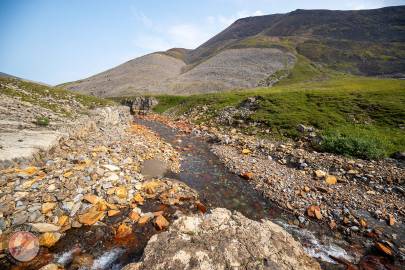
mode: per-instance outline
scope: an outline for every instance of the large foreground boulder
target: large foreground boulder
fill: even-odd
[[[149,241],[141,261],[128,265],[123,269],[128,270],[155,269],[297,269],[301,270],[310,269],[321,269],[316,261],[305,254],[301,245],[297,242],[281,227],[269,221],[258,222],[251,220],[236,212],[232,213],[228,209],[216,208],[210,214],[181,217],[173,223],[168,231],[153,236]]]

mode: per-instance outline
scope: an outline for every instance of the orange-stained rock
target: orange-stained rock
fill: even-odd
[[[331,185],[335,185],[337,182],[337,178],[335,176],[329,175],[327,176],[326,176],[325,180],[326,184]]]
[[[252,179],[254,175],[253,172],[245,172],[240,175],[245,179],[248,180]]]
[[[39,241],[40,245],[42,246],[49,247],[47,248],[51,247],[58,242],[61,237],[61,234],[56,232],[47,232],[45,233],[44,233],[40,236]]]
[[[116,238],[124,238],[132,234],[132,228],[129,226],[123,223],[122,225],[121,223],[117,229],[116,234]]]
[[[249,149],[244,149],[241,151],[243,152],[241,153],[246,155],[251,153],[251,150]]]
[[[150,219],[150,217],[145,215],[141,217],[140,217],[138,221],[138,224],[143,225],[147,223]]]
[[[45,202],[42,206],[42,213],[45,214],[53,210],[54,208],[55,210],[56,204],[57,203],[48,202],[46,204]]]
[[[312,206],[308,207],[307,211],[307,215],[310,217],[316,217],[318,219],[322,219],[323,217],[320,210],[320,207],[315,205],[310,205]]]
[[[155,226],[158,230],[162,230],[168,227],[170,223],[169,222],[168,220],[161,215],[157,217],[155,221]]]
[[[85,200],[91,203],[91,204],[95,204],[99,202],[101,199],[101,198],[93,194],[87,194],[82,198]]]
[[[136,212],[135,211],[131,211],[129,215],[129,217],[132,221],[136,222],[140,219],[140,215]]]
[[[375,245],[377,249],[386,255],[391,256],[393,255],[393,252],[391,248],[380,242],[376,242]]]
[[[388,223],[391,227],[392,226],[396,223],[396,221],[393,215],[391,214],[389,214],[389,218]]]
[[[68,216],[64,215],[62,216],[60,216],[58,220],[58,225],[62,227],[63,226],[68,222],[69,218]]]
[[[92,210],[88,212],[79,216],[79,222],[86,225],[92,225],[96,223],[98,221],[103,219],[105,215],[106,214],[102,211],[100,211]]]
[[[63,174],[64,177],[69,177],[74,174],[72,173],[74,172],[69,171]]]
[[[126,188],[122,186],[120,187],[119,187],[115,189],[115,193],[119,198],[123,199],[127,198],[128,193]]]
[[[133,199],[136,203],[143,204],[144,200],[144,199],[140,193],[137,193],[134,197]]]
[[[200,212],[204,214],[207,210],[207,207],[203,204],[201,202],[197,202],[195,203],[197,208]]]
[[[359,224],[360,222],[361,227],[366,228],[367,227],[367,223],[365,219],[363,218],[361,218]]]
[[[109,210],[107,213],[109,217],[118,215],[120,212],[119,210]]]

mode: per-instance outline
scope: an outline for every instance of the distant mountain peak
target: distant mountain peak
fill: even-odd
[[[145,56],[129,61],[133,64],[129,67],[127,63],[81,81],[69,83],[64,86],[70,89],[104,96],[131,95],[138,93],[178,93],[213,92],[236,88],[254,87],[279,70],[293,68],[291,57],[298,59],[303,57],[322,66],[349,73],[373,76],[394,76],[405,73],[405,60],[402,56],[405,52],[405,5],[368,10],[352,10],[338,11],[317,9],[313,10],[298,9],[287,14],[276,14],[241,18],[194,50],[175,48],[158,53],[166,57]]]

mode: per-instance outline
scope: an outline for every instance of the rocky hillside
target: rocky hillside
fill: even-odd
[[[314,65],[358,75],[404,77],[405,65],[404,57],[405,51],[404,41],[405,31],[405,5],[372,10],[350,11],[308,10],[297,10],[289,13],[245,18],[240,19],[223,31],[194,50],[177,48],[140,57],[116,67],[86,79],[64,84],[65,88],[85,93],[100,96],[126,96],[143,93],[188,94],[263,86],[263,82],[271,82],[264,86],[270,86],[279,80],[279,73],[291,69],[298,60],[310,61]]]
[[[17,160],[28,160],[42,150],[48,150],[57,143],[60,138],[68,134],[72,131],[72,127],[78,128],[78,123],[79,119],[86,118],[91,109],[102,106],[112,104],[112,102],[93,97],[86,96],[67,91],[60,89],[48,87],[43,85],[9,77],[0,79],[0,168],[8,165]]]
[[[176,77],[181,73],[181,69],[186,65],[183,61],[170,56],[158,53],[154,53],[137,58],[127,62],[119,66],[83,80],[66,85],[67,89],[81,92],[87,94],[102,96],[123,96],[135,93],[156,92],[161,88],[162,83],[169,79]]]
[[[137,58],[117,67],[83,80],[63,85],[65,88],[83,93],[104,97],[127,96],[138,94],[158,94],[162,93],[173,94],[185,94],[220,91],[227,89],[259,86],[259,82],[268,77],[275,72],[293,66],[296,58],[293,54],[272,48],[245,48],[224,51],[195,66],[187,65],[181,58],[185,55],[171,50],[164,53],[156,53]]]

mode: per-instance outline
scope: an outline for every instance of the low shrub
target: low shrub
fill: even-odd
[[[392,147],[385,136],[369,130],[358,128],[351,128],[353,129],[337,130],[329,130],[324,133],[321,141],[317,147],[322,151],[327,152],[349,156],[365,159],[380,159],[388,155],[387,150]]]
[[[35,123],[36,125],[41,126],[48,126],[50,121],[49,118],[45,117],[37,117]]]

